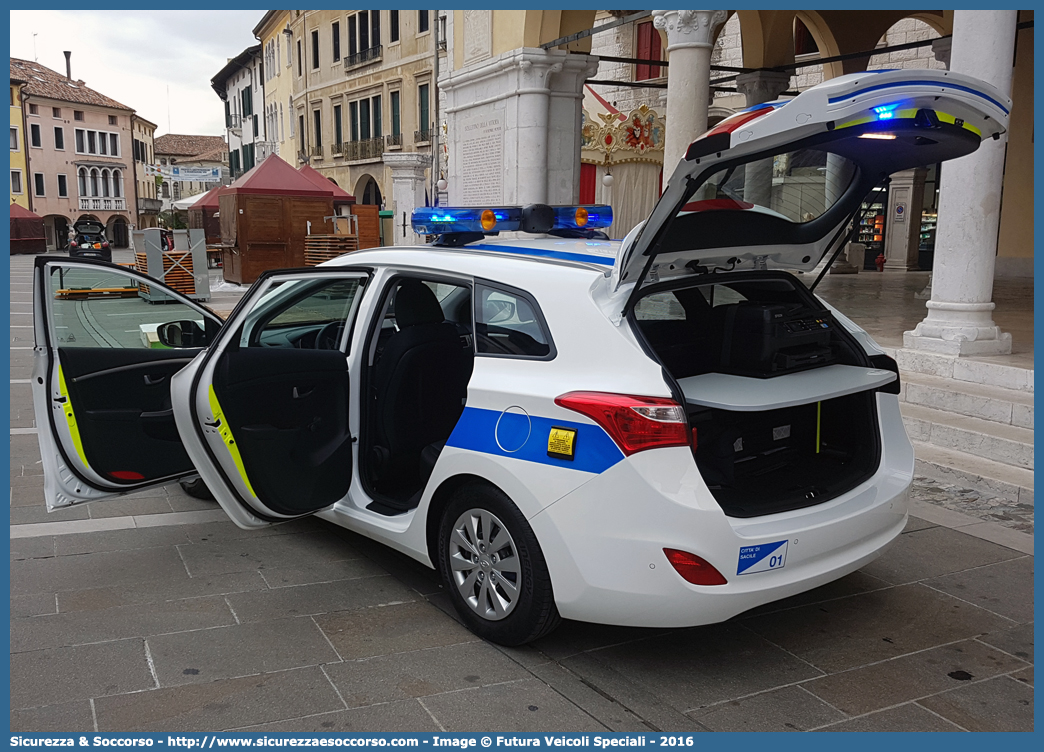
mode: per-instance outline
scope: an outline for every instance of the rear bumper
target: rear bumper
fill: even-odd
[[[874,559],[901,533],[907,520],[908,490],[912,478],[913,452],[903,429],[895,396],[878,396],[884,446],[881,465],[873,477],[845,495],[814,507],[749,519],[727,518],[702,480],[687,448],[662,449],[636,454],[586,483],[530,520],[548,563],[559,611],[563,617],[600,623],[650,627],[681,627],[720,622],[755,607],[815,588],[848,574]],[[695,554],[710,562],[729,581],[723,586],[696,586],[684,581],[667,560],[663,548],[675,548]],[[785,565],[756,573],[739,574],[740,548],[786,541]]]

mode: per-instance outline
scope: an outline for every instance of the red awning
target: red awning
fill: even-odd
[[[227,188],[227,193],[294,195],[329,196],[333,195],[333,185],[329,188],[318,186],[300,173],[278,156],[272,155],[241,176]]]
[[[190,207],[189,211],[201,210],[219,211],[219,198],[221,194],[229,192],[230,186],[219,186],[212,189],[202,198]]]
[[[334,204],[343,203],[355,203],[355,197],[343,190],[336,184],[309,165],[305,164],[299,169],[299,173],[305,177],[317,186],[329,189],[333,191],[334,199]]]
[[[34,219],[41,220],[43,218],[26,208],[14,203],[10,204],[10,215],[11,219]]]

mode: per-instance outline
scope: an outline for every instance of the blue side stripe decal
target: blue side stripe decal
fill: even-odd
[[[960,90],[973,94],[992,103],[1001,109],[1006,115],[1010,111],[1001,103],[981,92],[970,87],[954,83],[934,81],[896,81],[868,87],[846,95],[831,98],[827,101],[832,104],[853,98],[862,94],[877,90],[913,85],[925,85]]]
[[[580,262],[591,263],[607,266],[612,266],[616,263],[614,257],[592,255],[533,248],[526,248],[486,244],[468,244],[465,248],[492,251],[521,255],[544,257]]]
[[[529,420],[531,429],[526,432],[526,417],[511,413],[505,414],[499,429],[500,445],[497,440],[497,423],[502,414],[497,411],[478,408],[466,408],[447,442],[447,446],[596,474],[603,472],[623,459],[624,455],[605,431],[600,426],[531,416]],[[547,456],[548,440],[552,426],[577,430],[575,456],[572,461]],[[510,452],[503,448],[513,449],[516,444],[522,444],[516,451]]]

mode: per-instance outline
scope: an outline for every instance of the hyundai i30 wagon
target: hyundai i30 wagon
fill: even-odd
[[[520,644],[547,634],[563,618],[619,625],[678,627],[712,623],[835,580],[876,558],[904,527],[914,458],[900,415],[898,369],[865,332],[814,294],[811,271],[837,255],[858,226],[863,199],[893,172],[963,156],[1004,133],[1011,101],[991,86],[957,73],[922,70],[862,73],[833,79],[795,97],[740,111],[692,143],[649,218],[620,241],[606,240],[609,207],[502,206],[420,209],[412,216],[416,232],[435,236],[430,245],[356,251],[314,268],[269,271],[254,284],[227,320],[132,270],[80,259],[39,257],[35,269],[35,406],[49,508],[93,502],[199,475],[233,523],[249,530],[314,515],[368,536],[440,571],[457,611],[475,633],[502,644]]]

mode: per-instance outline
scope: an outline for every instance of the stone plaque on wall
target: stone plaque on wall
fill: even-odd
[[[503,201],[503,115],[498,112],[492,112],[487,115],[470,118],[461,124],[462,189],[462,205],[467,206],[497,204]]]
[[[464,43],[463,60],[465,65],[490,57],[491,52],[491,37],[492,33],[491,16],[492,10],[471,9],[463,11],[464,35]]]

